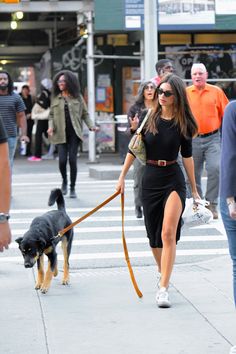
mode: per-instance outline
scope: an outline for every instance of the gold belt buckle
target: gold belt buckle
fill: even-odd
[[[158,166],[160,166],[165,167],[167,164],[166,160],[158,160]]]

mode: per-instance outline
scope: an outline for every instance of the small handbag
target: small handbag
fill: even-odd
[[[139,128],[136,131],[136,132],[131,139],[128,146],[129,149],[140,162],[144,165],[146,164],[146,149],[143,140],[141,132],[151,113],[152,109],[149,109]]]
[[[36,102],[33,107],[31,114],[31,118],[34,120],[44,120],[48,119],[50,111],[50,107],[49,107],[45,109],[42,107]]]

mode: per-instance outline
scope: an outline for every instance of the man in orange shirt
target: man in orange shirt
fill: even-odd
[[[201,180],[204,163],[207,173],[207,185],[205,199],[210,202],[209,209],[212,211],[214,219],[218,218],[217,206],[218,202],[219,184],[219,172],[220,150],[220,130],[225,107],[229,101],[221,88],[206,83],[208,75],[205,65],[201,63],[194,63],[191,69],[192,86],[187,87],[187,93],[191,109],[198,124],[198,136],[193,141],[193,156],[195,168],[195,175],[198,191],[202,199],[203,195],[201,185]]]

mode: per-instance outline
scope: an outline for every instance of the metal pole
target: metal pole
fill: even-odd
[[[140,40],[140,57],[141,55],[140,62],[140,76],[141,82],[144,81],[145,76],[144,61],[144,40],[142,37]]]
[[[94,63],[94,59],[93,57],[94,53],[93,30],[93,16],[92,11],[91,11],[87,13],[87,28],[88,32],[87,45],[87,78],[88,100],[88,110],[90,117],[93,122],[94,126],[95,124],[95,80]],[[96,151],[95,132],[89,132],[89,162],[94,163],[96,160]]]
[[[157,34],[157,3],[156,5],[157,0],[144,0],[144,58],[145,76],[145,80],[149,80],[156,75],[155,69],[155,65],[158,59],[158,48],[157,43],[158,39]]]

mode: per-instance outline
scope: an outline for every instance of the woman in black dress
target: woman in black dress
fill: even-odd
[[[194,165],[192,157],[192,138],[197,132],[197,125],[188,104],[184,83],[178,76],[171,74],[167,74],[162,80],[157,89],[158,97],[157,103],[142,132],[147,154],[147,162],[145,168],[142,184],[142,193],[145,224],[150,246],[161,276],[156,300],[159,307],[170,307],[168,288],[176,253],[176,244],[180,237],[181,221],[181,216],[185,207],[186,189],[184,176],[177,162],[179,150],[183,159],[183,163],[191,185],[192,195],[195,200],[200,198],[197,191],[194,174]],[[125,177],[136,156],[129,151],[126,157],[122,171],[120,175],[116,189],[124,192]]]

